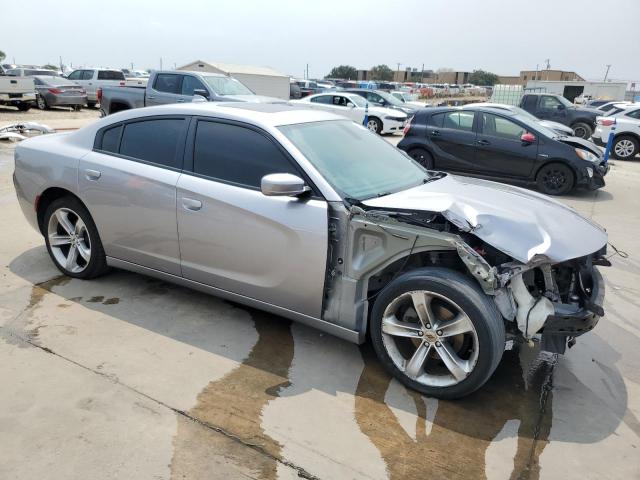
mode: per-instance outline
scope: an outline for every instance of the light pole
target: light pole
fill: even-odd
[[[612,66],[611,64],[607,64],[606,67],[607,67],[603,82],[606,82],[611,65]]]

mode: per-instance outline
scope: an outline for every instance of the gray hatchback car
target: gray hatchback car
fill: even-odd
[[[608,264],[604,257],[607,235],[601,228],[554,200],[519,188],[429,171],[360,125],[333,114],[282,104],[235,104],[192,104],[170,105],[119,112],[70,134],[47,135],[25,141],[16,148],[14,180],[21,208],[29,222],[42,233],[54,264],[68,276],[90,280],[113,266],[157,277],[281,315],[361,344],[369,337],[384,368],[406,385],[427,394],[445,398],[461,397],[483,386],[513,340],[540,337],[543,349],[563,353],[568,341],[591,330],[603,314],[604,284],[596,266]]]

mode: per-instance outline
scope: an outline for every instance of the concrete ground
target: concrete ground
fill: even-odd
[[[637,322],[640,288],[640,162],[615,162],[604,190],[578,193],[562,199],[608,229],[611,243],[629,255],[612,257],[613,267],[604,270],[607,285],[606,316],[592,333],[580,338],[567,355],[557,358],[540,354],[534,346],[506,353],[492,380],[477,393],[461,401],[437,401],[406,389],[382,371],[369,347],[353,345],[284,319],[142,276],[119,271],[90,282],[62,277],[47,256],[42,237],[29,227],[18,208],[11,179],[13,147],[0,144],[0,205],[4,227],[0,231],[0,454],[0,478],[15,479],[180,479],[223,478],[420,479],[424,478],[557,479],[640,478],[640,328]]]

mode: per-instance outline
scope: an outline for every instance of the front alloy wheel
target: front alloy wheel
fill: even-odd
[[[638,152],[638,144],[636,140],[631,137],[625,136],[619,138],[614,141],[613,148],[613,152],[616,158],[623,160],[632,159]]]

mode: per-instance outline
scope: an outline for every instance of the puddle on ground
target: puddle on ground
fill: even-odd
[[[267,435],[262,427],[262,411],[270,401],[279,396],[279,392],[288,385],[288,374],[293,360],[294,346],[289,321],[260,311],[242,307],[251,313],[259,338],[252,350],[242,364],[222,378],[212,382],[198,395],[196,404],[187,414],[203,423],[220,428],[243,442],[234,442],[237,453],[222,454],[225,458],[262,479],[277,479],[278,460],[281,456],[282,445]],[[221,453],[215,447],[229,439],[180,415],[176,435],[174,439],[174,454],[171,465],[172,478],[215,478],[219,471]],[[245,444],[267,454],[247,455]]]
[[[425,398],[413,391],[407,390],[414,402],[418,413],[415,440],[407,433],[384,400],[392,378],[382,369],[371,346],[366,345],[361,347],[365,365],[357,388],[355,401],[356,419],[361,430],[375,445],[385,461],[391,479],[453,478],[476,479],[486,478],[485,463],[487,449],[509,420],[519,420],[517,447],[511,479],[535,479],[539,477],[539,457],[547,443],[551,425],[551,405],[550,378],[554,362],[543,355],[532,362],[528,372],[524,376],[518,354],[513,351],[505,352],[502,362],[488,383],[471,396],[455,401],[439,400],[430,431],[425,428],[427,416]]]

